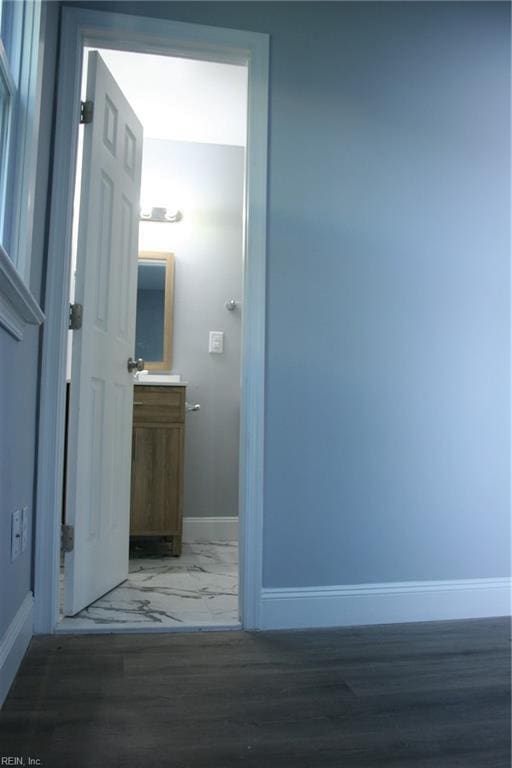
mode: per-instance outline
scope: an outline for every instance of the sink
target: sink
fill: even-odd
[[[180,374],[163,374],[147,372],[141,372],[135,375],[135,380],[136,384],[151,385],[174,385],[182,383]]]

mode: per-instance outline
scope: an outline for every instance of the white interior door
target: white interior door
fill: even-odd
[[[133,402],[133,375],[127,370],[127,360],[134,355],[139,205],[143,131],[141,124],[98,53],[92,52],[88,56],[87,100],[93,102],[93,121],[80,127],[84,134],[75,301],[83,305],[82,329],[73,332],[72,363],[69,421],[68,476],[66,502],[66,522],[74,527],[74,549],[65,555],[64,614],[73,615],[128,578],[131,442]]]

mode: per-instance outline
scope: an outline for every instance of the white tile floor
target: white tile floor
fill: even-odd
[[[166,556],[138,556],[131,559],[129,578],[122,584],[73,617],[64,617],[59,626],[60,631],[111,629],[146,628],[199,628],[213,626],[229,627],[239,625],[238,604],[238,542],[184,543],[182,555],[178,558]]]

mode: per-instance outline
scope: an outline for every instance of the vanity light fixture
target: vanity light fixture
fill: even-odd
[[[141,207],[140,212],[140,220],[147,221],[165,223],[177,223],[183,218],[183,214],[180,210],[161,207]]]
[[[169,209],[166,209],[165,216],[165,220],[172,223],[175,223],[179,221],[184,217],[181,211],[177,209],[173,210]]]

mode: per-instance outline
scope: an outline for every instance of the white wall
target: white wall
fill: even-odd
[[[143,176],[142,183],[143,195],[154,207],[166,203],[166,195],[171,195],[185,216],[176,224],[140,222],[139,250],[172,251],[175,255],[175,290],[172,370],[188,381],[187,401],[201,404],[201,411],[186,415],[185,485],[184,516],[233,516],[238,514],[238,439],[239,435],[241,310],[227,311],[224,303],[231,298],[240,299],[242,290],[242,224],[244,169],[244,149],[240,147],[146,139],[144,143]],[[210,330],[225,331],[224,355],[208,354],[208,334]]]

